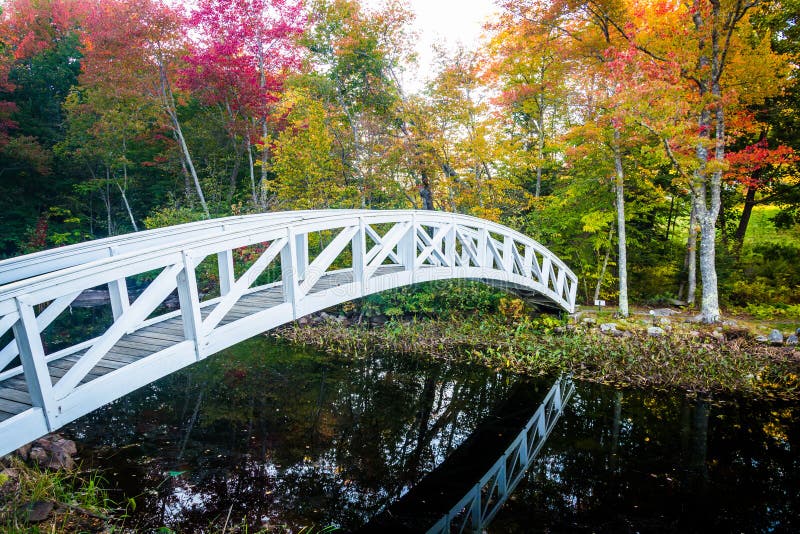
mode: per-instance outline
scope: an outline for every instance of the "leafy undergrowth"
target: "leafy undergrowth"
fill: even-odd
[[[371,328],[355,325],[348,326],[335,321],[304,325],[294,324],[278,330],[274,335],[292,342],[308,345],[331,353],[355,356],[384,352],[464,360],[532,375],[571,372],[576,378],[622,387],[642,387],[710,394],[742,394],[763,398],[800,399],[800,350],[788,347],[771,347],[756,343],[746,336],[722,342],[704,333],[696,337],[673,333],[657,338],[634,332],[628,337],[610,337],[593,329],[557,328],[526,319],[510,324],[495,316],[482,317],[467,315],[441,319],[428,319],[416,321],[392,321],[381,327]]]
[[[96,474],[85,474],[75,470],[52,470],[29,466],[16,456],[9,456],[2,460],[0,467],[0,531],[20,533],[81,532],[108,532],[114,529],[109,514],[113,505],[100,484],[101,480]]]

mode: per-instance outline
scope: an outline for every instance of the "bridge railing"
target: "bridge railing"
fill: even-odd
[[[475,533],[483,532],[485,527],[491,522],[524,476],[545,443],[576,389],[570,377],[562,377],[556,381],[533,416],[501,456],[478,482],[438,521],[428,530],[426,534]]]
[[[42,410],[49,429],[55,428],[86,412],[86,405],[96,405],[103,399],[113,399],[129,391],[120,376],[121,369],[97,379],[90,372],[124,336],[155,322],[180,314],[183,325],[182,341],[151,356],[163,364],[151,368],[153,379],[162,376],[176,354],[191,353],[198,360],[257,333],[331,305],[382,290],[418,282],[454,278],[478,279],[514,289],[536,292],[567,311],[573,311],[578,280],[565,264],[539,243],[504,226],[468,216],[440,212],[405,210],[389,211],[327,210],[264,216],[243,217],[223,223],[209,221],[176,227],[171,242],[168,229],[145,236],[135,234],[112,239],[118,253],[108,257],[108,243],[73,247],[76,256],[69,260],[53,251],[38,254],[40,274],[0,286],[0,337],[12,329],[14,338],[0,349],[0,383],[23,373],[33,406]],[[109,287],[114,323],[101,334],[47,355],[41,335],[84,290],[104,286]],[[269,266],[280,264],[280,280],[270,285],[281,287],[282,302],[266,310],[221,326],[221,322],[243,296],[266,288],[254,284]],[[220,296],[203,300],[198,290],[196,267],[206,258],[216,254]],[[251,265],[240,266],[244,273],[236,277],[233,251],[258,244],[259,252]],[[135,300],[131,300],[126,279],[154,271],[159,272]],[[314,258],[309,252],[309,236],[317,232],[336,234]],[[323,276],[335,272],[346,274],[336,286],[319,292],[314,288]],[[51,378],[52,363],[67,357],[75,362],[57,378]],[[177,290],[180,310],[162,313],[159,306]],[[31,273],[31,261],[23,257],[15,261],[19,269],[7,269],[7,273]],[[78,262],[102,251],[106,256],[83,263]]]
[[[37,252],[18,257],[0,260],[0,286],[54,271],[85,264],[92,261],[149,249],[160,246],[169,246],[179,242],[196,239],[202,239],[244,229],[279,223],[289,224],[294,221],[319,217],[319,210],[300,210],[218,218],[181,224],[173,226],[108,237]],[[325,210],[343,214],[360,210],[346,210]]]

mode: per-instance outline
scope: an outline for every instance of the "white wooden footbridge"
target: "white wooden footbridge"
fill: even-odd
[[[469,216],[429,211],[324,210],[288,212],[217,219],[102,239],[0,261],[0,454],[6,453],[132,391],[243,340],[319,310],[380,291],[426,281],[469,278],[512,290],[540,306],[573,312],[578,280],[569,268],[541,244],[504,226]],[[113,318],[99,335],[48,350],[47,333],[83,291],[94,288],[108,288]],[[198,291],[197,267],[207,258],[202,285],[218,278],[216,290],[204,295]],[[171,312],[161,304],[177,289],[179,309]],[[152,280],[136,295],[128,289],[134,279]]]

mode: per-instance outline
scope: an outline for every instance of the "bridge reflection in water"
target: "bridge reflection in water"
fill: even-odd
[[[530,416],[532,389],[518,387],[495,415],[478,427],[475,431],[452,455],[401,498],[363,527],[359,532],[426,532],[430,534],[457,532],[481,532],[494,518],[523,477],[543,446],[575,391],[571,377],[560,377],[554,383],[538,408]]]

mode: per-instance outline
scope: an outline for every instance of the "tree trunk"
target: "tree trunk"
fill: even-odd
[[[721,171],[708,172],[709,152],[702,138],[697,146],[696,155],[699,165],[695,171],[693,189],[697,220],[700,226],[701,243],[700,248],[700,264],[702,287],[701,317],[704,323],[712,323],[721,319],[715,258],[716,234],[716,224],[721,206]],[[721,96],[720,78],[722,69],[719,31],[720,19],[720,2],[711,2],[712,10],[709,21],[704,21],[701,8],[693,16],[696,28],[702,32],[705,22],[712,24],[710,56],[707,42],[702,38],[699,42],[698,68],[706,73],[698,84],[701,99],[707,98],[710,90],[713,101],[713,107],[703,107],[699,116],[698,126],[702,137],[710,140],[713,131],[714,139],[714,160],[721,166],[724,162],[724,111]]]
[[[233,141],[235,146],[234,148],[235,158],[234,165],[229,180],[229,188],[227,196],[227,202],[230,204],[236,192],[236,188],[237,184],[240,165],[244,149],[244,143],[240,146],[236,146],[235,138]]]
[[[751,186],[747,190],[745,198],[743,211],[734,237],[735,243],[735,251],[737,255],[740,253],[752,213],[753,208],[756,204],[755,197],[757,189]]]
[[[123,179],[124,187],[121,187],[118,182],[116,182],[121,194],[124,205],[131,221],[134,232],[138,232],[138,228],[127,198],[126,192],[128,184],[128,178],[126,158],[127,148],[127,144],[125,139],[123,136]]]
[[[720,318],[718,287],[715,261],[716,243],[716,223],[720,206],[720,186],[718,173],[708,173],[706,165],[708,158],[708,152],[702,140],[696,148],[697,158],[701,164],[695,172],[693,188],[693,203],[695,210],[695,215],[700,228],[700,270],[702,286],[701,318],[704,323],[716,323]],[[707,131],[710,126],[708,111],[702,111],[700,121],[701,131]]]
[[[620,139],[620,131],[615,127],[613,148],[616,176],[615,186],[616,192],[617,227],[618,239],[618,262],[619,284],[619,315],[623,317],[629,317],[629,310],[627,280],[627,252],[625,220],[624,181],[624,173],[619,143]]]
[[[595,289],[594,294],[594,301],[600,300],[599,298],[603,280],[605,275],[610,257],[611,249],[610,244],[606,252],[602,266]]]
[[[690,307],[694,307],[696,303],[696,271],[697,261],[696,257],[697,241],[697,227],[696,212],[693,197],[692,199],[692,206],[690,214],[689,229],[687,243],[687,248],[686,263],[688,288],[687,295],[687,302]]]
[[[434,210],[433,197],[433,193],[431,189],[430,182],[426,172],[422,171],[421,174],[421,182],[419,190],[419,194],[422,202],[423,209],[428,210]]]
[[[267,127],[266,116],[262,122],[262,141],[263,145],[261,156],[261,169],[260,188],[263,193],[266,187],[268,178],[268,172],[269,150],[267,139],[268,132]],[[266,194],[262,194],[261,197],[261,208],[266,210],[267,201]]]
[[[249,171],[253,204],[254,208],[259,206],[259,197],[256,186],[254,171],[254,164],[252,154],[252,148],[248,139],[247,151],[249,164]]]
[[[265,110],[260,118],[262,139],[261,170],[260,189],[262,193],[260,201],[261,201],[260,207],[265,210],[267,202],[266,195],[263,193],[267,184],[268,174],[269,148],[267,140],[268,133],[267,116],[266,110]],[[259,75],[259,87],[263,93],[266,87],[266,77],[264,42],[261,36],[261,28],[257,26],[257,31],[256,38],[258,43],[257,59]]]
[[[106,166],[106,175],[105,194],[103,198],[106,207],[107,221],[107,232],[108,236],[114,235],[111,207],[110,184],[110,169]]]
[[[701,236],[700,249],[700,268],[702,284],[702,294],[701,313],[703,321],[707,323],[713,323],[719,321],[721,315],[719,307],[719,301],[717,275],[715,265],[715,248],[716,226],[715,217],[707,215],[699,219]]]
[[[130,219],[134,232],[138,232],[138,228],[126,195],[126,191],[119,183],[115,181],[116,184],[121,194],[122,199]]]
[[[540,101],[539,106],[537,152],[536,181],[535,194],[535,198],[539,198],[541,195],[541,186],[543,170],[543,166],[542,162],[544,154],[545,139],[544,128],[544,116],[543,105]]]
[[[601,270],[599,274],[597,283],[595,288],[594,295],[594,301],[599,300],[602,284],[607,268],[610,257],[612,247],[613,225],[609,229],[609,244],[606,251]]]
[[[159,66],[162,97],[163,104],[171,120],[173,130],[178,141],[183,155],[183,162],[186,165],[194,183],[196,191],[206,218],[210,218],[210,213],[203,193],[202,188],[190,155],[178,118],[173,95],[163,62],[159,60],[158,66]]]
[[[670,208],[668,216],[668,221],[666,230],[665,241],[669,242],[670,236],[670,229],[672,222],[673,218],[674,208],[675,199],[673,194],[671,197]]]

